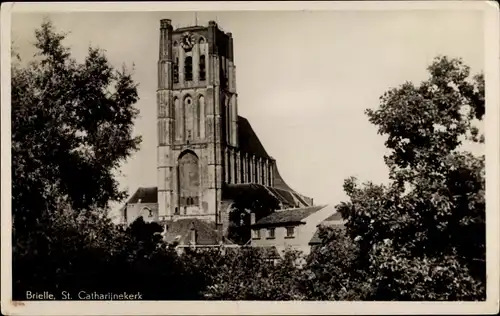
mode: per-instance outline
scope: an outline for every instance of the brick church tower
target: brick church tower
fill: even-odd
[[[158,88],[157,92],[158,114],[158,214],[160,219],[169,219],[176,216],[201,218],[217,222],[220,203],[222,199],[222,189],[224,173],[224,154],[225,148],[238,148],[237,107],[237,98],[235,82],[235,67],[233,61],[233,40],[231,34],[220,31],[215,22],[210,21],[208,27],[195,26],[173,30],[170,20],[162,20],[160,31],[160,53],[158,65]]]
[[[247,120],[238,115],[238,108],[232,34],[223,32],[213,20],[206,26],[193,26],[174,29],[169,18],[160,21],[157,99],[157,187],[139,188],[122,209],[122,222],[129,224],[140,215],[147,221],[161,222],[172,236],[183,236],[193,229],[201,232],[196,243],[214,243],[223,239],[228,222],[228,215],[235,195],[252,191],[276,196],[283,208],[312,206],[312,199],[303,196],[292,190],[284,181],[278,172],[275,160],[269,156]]]

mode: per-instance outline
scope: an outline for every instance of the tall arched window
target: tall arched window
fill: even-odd
[[[253,182],[252,175],[252,161],[250,157],[246,156],[246,160],[247,174],[246,182],[248,183],[252,183]]]
[[[186,133],[185,138],[188,139],[192,139],[195,135],[194,126],[195,128],[195,117],[196,113],[195,110],[195,106],[191,97],[187,96],[184,100],[185,125],[185,131]]]
[[[199,194],[200,184],[199,161],[197,156],[193,152],[187,151],[179,158],[178,169],[179,184],[180,206],[183,207],[190,206],[194,204],[195,197],[198,197]]]
[[[206,79],[206,72],[205,55],[201,55],[200,57],[199,68],[199,80],[201,81],[205,81]]]
[[[229,99],[224,96],[225,112],[225,120],[226,138],[226,142],[229,143],[230,143],[231,130],[230,131],[231,121],[231,117],[230,108]]]
[[[177,57],[176,58],[173,67],[173,81],[174,83],[178,83],[179,81],[179,61]]]
[[[205,137],[205,105],[204,96],[199,96],[198,101],[197,110],[198,116],[197,125],[198,137],[202,139]]]
[[[241,153],[239,157],[240,161],[240,181],[241,183],[245,183],[246,180],[244,175],[245,175],[244,155],[242,154]]]
[[[193,78],[192,71],[192,58],[191,56],[187,56],[185,59],[184,69],[185,81],[192,81],[192,76]]]
[[[181,106],[180,102],[178,98],[174,98],[174,109],[175,113],[174,114],[175,120],[174,125],[175,123],[175,140],[179,140],[183,138],[183,110]]]

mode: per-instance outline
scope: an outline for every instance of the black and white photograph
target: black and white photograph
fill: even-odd
[[[274,314],[447,313],[494,314],[499,312],[499,116],[499,4],[493,1],[285,2],[240,2],[102,3],[3,3],[2,8],[2,311],[4,315]]]

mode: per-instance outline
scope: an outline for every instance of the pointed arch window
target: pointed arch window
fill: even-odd
[[[175,140],[179,140],[183,138],[183,130],[184,126],[183,121],[183,109],[178,98],[174,98],[174,113],[175,119],[174,123],[175,127]]]
[[[191,140],[195,135],[195,126],[196,120],[195,116],[196,114],[195,109],[195,105],[191,97],[187,96],[184,101],[184,110],[185,136],[188,140]]]
[[[252,175],[252,161],[250,157],[246,157],[246,159],[247,175],[246,182],[249,183],[253,182]]]
[[[231,117],[230,106],[228,98],[225,97],[224,99],[225,107],[225,119],[226,137],[226,141],[229,145],[231,138],[231,128],[230,130],[231,124]]]
[[[198,203],[198,196],[200,188],[200,180],[199,161],[197,156],[192,152],[187,151],[179,158],[178,165],[178,185],[180,194],[179,201],[181,207],[183,207],[185,212],[187,207],[193,206]]]
[[[198,99],[197,110],[198,117],[197,124],[198,137],[202,139],[205,137],[205,103],[204,96],[200,95]]]
[[[179,81],[179,61],[177,57],[176,58],[173,67],[173,81],[174,83],[178,83]]]
[[[201,55],[200,57],[199,66],[199,75],[200,81],[205,81],[206,79],[206,60],[205,55]]]
[[[241,153],[239,157],[240,163],[240,183],[245,183],[246,179],[245,178],[245,166],[244,161],[245,161],[243,153],[242,155]]]
[[[184,69],[185,81],[192,81],[193,74],[192,73],[192,58],[191,56],[187,56],[185,59]]]
[[[200,125],[201,119],[201,106],[200,102],[201,96],[198,100],[196,107],[196,116],[197,120],[196,121],[196,137],[199,138],[200,138],[200,133],[201,123]]]

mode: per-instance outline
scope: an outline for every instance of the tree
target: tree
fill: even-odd
[[[308,257],[300,285],[301,291],[308,300],[361,300],[370,295],[371,288],[369,285],[367,274],[359,264],[360,250],[358,245],[347,236],[344,229],[336,227],[320,226],[319,231],[319,237],[321,240],[321,244],[314,247]]]
[[[133,121],[139,113],[134,106],[138,99],[137,86],[127,69],[116,70],[109,63],[103,51],[90,47],[83,63],[77,63],[70,55],[70,49],[62,44],[67,35],[56,32],[50,21],[45,21],[35,33],[37,54],[25,66],[19,58],[12,66],[12,191],[14,292],[24,297],[23,289],[49,290],[50,285],[71,288],[74,275],[81,282],[95,279],[103,275],[88,270],[89,263],[105,271],[105,261],[112,258],[124,236],[106,217],[110,201],[120,201],[124,196],[113,175],[121,163],[139,147],[140,137],[132,137]]]
[[[70,49],[63,44],[66,34],[56,33],[50,21],[46,21],[35,33],[37,53],[25,68],[15,63],[12,70],[12,148],[13,212],[15,223],[28,224],[41,217],[41,213],[55,209],[55,205],[66,202],[75,210],[95,208],[106,209],[110,201],[123,199],[124,195],[119,189],[113,173],[132,152],[138,149],[140,137],[132,137],[133,121],[139,113],[134,106],[138,99],[137,85],[125,68],[119,71],[110,65],[103,51],[90,47],[84,62],[80,64],[70,57]]]
[[[202,253],[201,256],[209,256],[209,259],[202,260],[204,267],[211,267],[211,269],[203,270],[208,276],[206,282],[207,286],[203,296],[207,298],[217,300],[299,300],[304,298],[298,285],[301,280],[300,275],[301,271],[297,265],[297,261],[301,258],[301,254],[290,250],[286,251],[283,257],[275,262],[269,259],[268,254],[265,249],[261,249],[257,247],[242,247],[237,249],[227,249],[225,254]]]
[[[480,134],[477,124],[484,116],[484,78],[479,74],[470,79],[470,70],[461,60],[438,56],[429,67],[430,78],[417,86],[408,82],[385,93],[381,98],[380,109],[366,111],[371,123],[377,125],[379,134],[388,136],[385,144],[391,153],[383,158],[389,168],[390,183],[386,185],[365,184],[360,187],[354,178],[345,180],[344,189],[351,200],[336,206],[347,221],[346,225],[347,233],[360,249],[359,261],[364,263],[374,291],[370,299],[391,300],[476,300],[485,298],[485,204],[484,155],[477,155],[465,150],[462,145],[469,141],[479,143],[484,142],[484,136]]]

